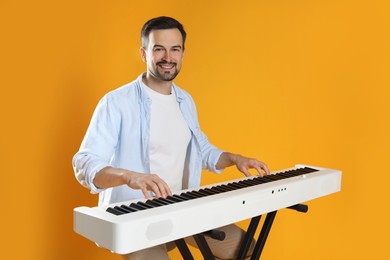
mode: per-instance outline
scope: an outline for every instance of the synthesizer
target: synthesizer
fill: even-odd
[[[99,246],[119,254],[126,254],[146,248],[172,241],[264,214],[331,194],[340,191],[342,171],[306,165],[296,165],[295,167],[274,172],[262,177],[258,176],[246,177],[226,182],[203,186],[196,189],[182,191],[166,198],[155,198],[150,200],[142,199],[111,204],[107,206],[89,207],[78,207],[74,209],[74,231],[79,234],[94,242]]]

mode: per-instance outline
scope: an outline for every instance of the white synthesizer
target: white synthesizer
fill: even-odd
[[[96,243],[100,246],[118,254],[126,254],[146,248],[186,237],[216,228],[297,204],[340,191],[342,171],[304,165],[296,165],[295,167],[278,171],[263,177],[255,176],[238,179],[232,181],[203,186],[198,189],[184,190],[165,199],[135,200],[117,203],[102,207],[79,207],[74,209],[74,231]]]

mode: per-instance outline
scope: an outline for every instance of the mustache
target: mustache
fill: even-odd
[[[168,62],[160,61],[162,62],[157,62],[156,65],[172,65],[176,66],[178,64],[174,62]]]

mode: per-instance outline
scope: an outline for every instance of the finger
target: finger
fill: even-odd
[[[160,181],[162,182],[158,183],[161,194],[163,198],[166,198],[168,196],[172,195],[172,194],[168,185],[163,181]]]
[[[244,168],[240,170],[242,171],[240,172],[245,173],[243,174],[247,177],[250,177],[251,175],[248,170],[249,169]]]
[[[153,186],[151,186],[157,197],[162,197],[164,198],[171,194],[171,192],[168,185],[167,186],[166,182],[156,175],[154,175],[152,179],[153,183]]]
[[[266,164],[262,163],[262,168],[265,172],[267,176],[268,175],[270,174],[270,170],[268,168]]]
[[[149,200],[151,199],[151,197],[149,191],[145,188],[147,187],[145,187],[141,189],[145,198]]]
[[[149,182],[148,180],[148,184],[149,190],[150,190],[154,193],[157,198],[161,197],[161,194],[158,184],[152,180],[150,180]]]
[[[261,166],[257,165],[254,167],[256,169],[259,175],[260,176],[262,177],[267,174],[264,174],[264,172]]]

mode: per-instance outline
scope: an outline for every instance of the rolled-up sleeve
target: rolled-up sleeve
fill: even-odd
[[[98,193],[104,190],[99,188],[94,185],[93,181],[97,172],[106,167],[112,165],[110,164],[115,152],[118,142],[121,117],[116,105],[111,99],[110,93],[104,96],[97,106],[92,117],[90,124],[79,150],[74,156],[72,162],[76,179],[85,187],[91,190],[91,193]]]

